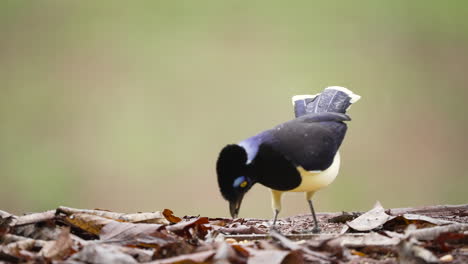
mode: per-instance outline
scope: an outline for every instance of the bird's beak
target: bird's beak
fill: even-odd
[[[232,217],[233,218],[237,218],[239,211],[240,207],[243,197],[243,195],[238,198],[238,199],[234,201],[230,201],[230,213]]]

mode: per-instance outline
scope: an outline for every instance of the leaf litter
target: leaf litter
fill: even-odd
[[[418,208],[401,208],[386,210],[379,202],[367,212],[318,213],[322,234],[309,233],[313,223],[311,215],[299,215],[281,219],[276,231],[270,231],[270,220],[241,218],[237,219],[187,216],[178,217],[170,209],[154,212],[129,214],[102,210],[79,209],[61,206],[55,210],[18,216],[0,210],[0,263],[150,263],[170,264],[175,263],[242,263],[371,263],[468,263],[468,205],[448,206],[433,206]]]

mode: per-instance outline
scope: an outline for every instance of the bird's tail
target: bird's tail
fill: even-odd
[[[343,87],[334,86],[332,87],[328,87],[321,93],[314,95],[299,95],[293,96],[292,101],[294,106],[295,116],[298,117],[308,114],[312,113],[331,112],[342,113],[346,113],[346,110],[354,103],[358,101],[361,97],[355,94],[348,89]]]

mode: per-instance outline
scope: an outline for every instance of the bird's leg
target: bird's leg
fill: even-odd
[[[274,212],[274,216],[273,223],[271,228],[272,230],[276,230],[276,225],[277,217],[279,213],[279,210],[275,209]]]
[[[314,192],[307,192],[306,194],[306,198],[308,202],[314,222],[314,227],[312,230],[313,233],[319,233],[320,231],[320,229],[318,225],[318,222],[313,205],[312,198]]]
[[[271,193],[272,203],[272,207],[274,212],[274,216],[273,223],[271,228],[272,230],[276,230],[276,224],[278,215],[281,209],[281,199],[283,192],[274,190],[272,188]]]

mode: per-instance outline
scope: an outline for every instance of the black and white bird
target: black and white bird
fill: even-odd
[[[259,183],[271,189],[271,197],[274,214],[273,229],[278,215],[281,210],[281,198],[284,192],[304,192],[310,208],[315,224],[313,232],[320,232],[312,201],[312,197],[315,192],[333,182],[339,172],[340,162],[339,148],[347,131],[347,126],[345,122],[351,120],[346,111],[352,104],[358,101],[360,97],[344,87],[327,87],[323,92],[315,95],[297,95],[292,98],[296,118],[244,140],[236,144],[230,144],[223,148],[219,155],[216,166],[219,187],[222,195],[229,203],[231,216],[236,219],[244,195],[255,183]]]

